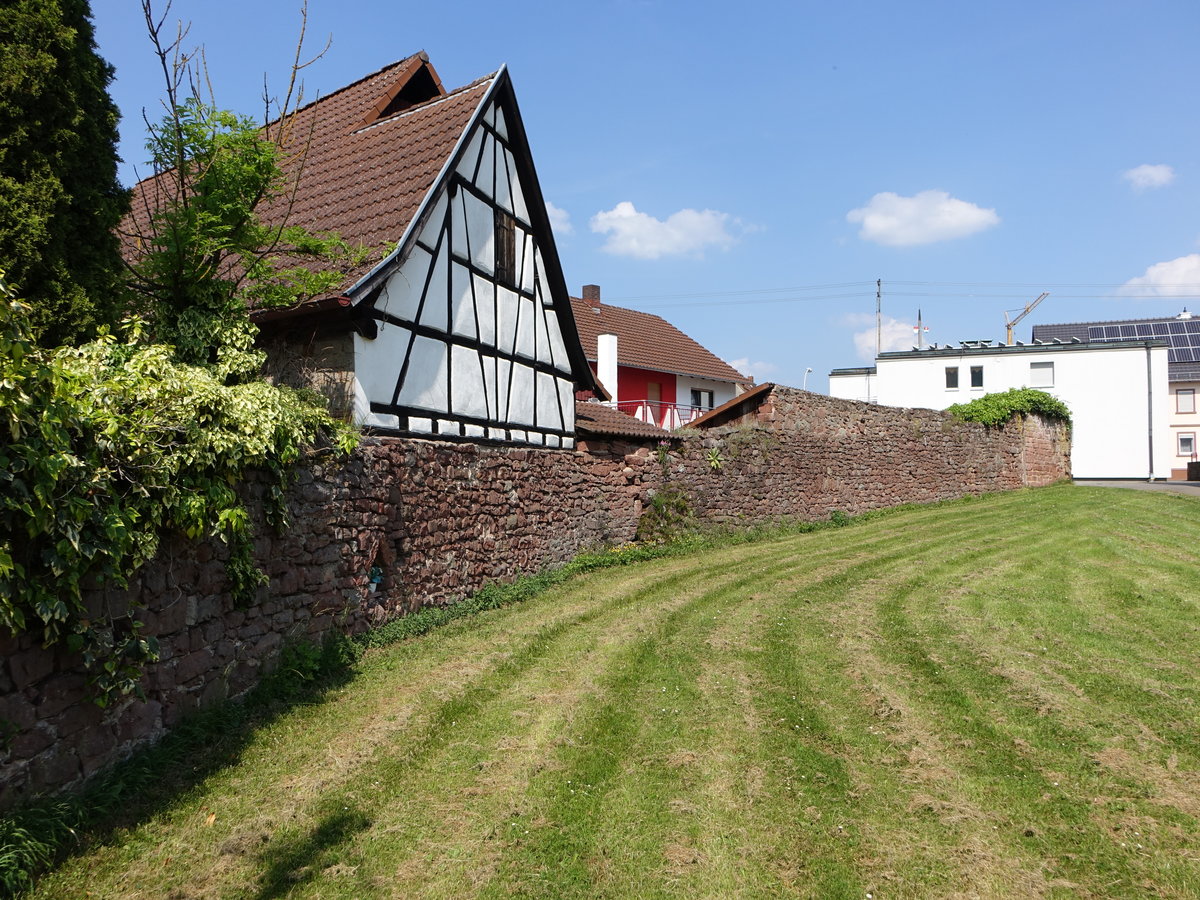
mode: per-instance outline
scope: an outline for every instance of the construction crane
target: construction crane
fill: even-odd
[[[1014,329],[1017,324],[1031,312],[1048,296],[1048,292],[1043,292],[1034,300],[1025,306],[1023,310],[1015,319],[1009,320],[1008,315],[1009,311],[1005,311],[1006,329],[1006,345],[1011,347],[1014,343]]]

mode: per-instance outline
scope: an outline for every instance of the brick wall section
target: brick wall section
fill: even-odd
[[[577,452],[370,438],[346,464],[315,462],[301,472],[289,498],[295,525],[281,536],[260,525],[255,554],[271,579],[251,608],[237,610],[226,595],[222,545],[170,541],[127,591],[95,591],[88,602],[119,612],[132,607],[160,643],[162,658],[145,676],[146,701],[130,699],[104,711],[87,700],[84,678],[70,656],[42,649],[29,636],[0,638],[0,754],[0,809],[26,795],[75,783],[161,735],[190,710],[249,689],[287,641],[320,637],[333,629],[356,632],[422,606],[451,603],[486,583],[565,561],[583,549],[631,540],[647,498],[662,484],[662,467],[651,445],[584,441]],[[749,420],[724,428],[683,436],[669,455],[668,478],[686,488],[702,523],[737,524],[827,517],[833,509],[852,513],[903,502],[920,502],[1057,481],[1070,474],[1065,432],[1033,418],[998,430],[957,422],[938,412],[887,409],[777,387]],[[368,589],[368,571],[374,563],[386,572],[378,591]],[[725,461],[714,471],[705,457],[714,448]]]

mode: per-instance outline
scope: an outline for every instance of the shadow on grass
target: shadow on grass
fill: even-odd
[[[286,895],[296,887],[314,879],[329,866],[344,859],[344,846],[358,833],[370,827],[372,820],[356,808],[342,807],[323,815],[316,826],[307,834],[282,838],[263,852],[260,858],[266,869],[260,880],[261,886],[255,900],[272,900]]]
[[[115,831],[137,825],[172,807],[179,799],[211,776],[238,764],[257,731],[297,707],[321,702],[327,692],[349,682],[354,675],[358,650],[350,640],[340,636],[321,645],[301,644],[284,649],[278,668],[242,698],[202,710],[180,722],[159,743],[138,752],[89,784],[83,791],[39,799],[0,817],[0,897],[16,896],[33,885],[35,877],[60,862],[110,838]]]
[[[447,607],[429,607],[393,621],[353,641],[341,636],[322,647],[299,645],[285,649],[278,671],[265,679],[243,699],[203,711],[174,727],[156,746],[141,751],[78,794],[65,794],[38,801],[0,817],[0,897],[14,896],[33,884],[34,878],[58,862],[107,840],[117,829],[135,826],[172,807],[181,797],[213,775],[239,763],[255,732],[296,706],[319,702],[327,691],[349,682],[355,673],[354,663],[361,651],[416,637],[455,620],[525,601],[574,576],[602,569],[848,525],[852,518],[838,511],[825,522],[790,522],[678,535],[672,540],[582,553],[565,565],[504,583],[488,584],[469,597]],[[288,888],[287,872],[300,872],[287,858],[271,856],[262,897],[271,897]],[[304,844],[305,852],[313,852],[323,842],[335,842],[352,824],[333,814]],[[858,518],[867,520],[913,507],[871,511]],[[973,502],[980,498],[968,497],[928,506]]]

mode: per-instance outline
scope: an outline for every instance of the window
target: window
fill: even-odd
[[[517,285],[516,261],[515,218],[500,208],[496,208],[494,217],[495,225],[495,272],[497,281],[509,285]]]
[[[713,395],[713,391],[707,390],[691,389],[691,405],[702,410],[711,410],[714,404]]]
[[[1195,404],[1195,393],[1194,389],[1178,389],[1176,392],[1176,413],[1195,413],[1196,409]]]
[[[945,381],[946,389],[958,389],[959,371],[958,367],[947,367],[945,370]]]
[[[1050,387],[1054,386],[1054,362],[1032,362],[1030,365],[1030,373],[1029,382],[1030,386],[1035,388]]]
[[[1182,457],[1186,457],[1190,459],[1195,458],[1196,454],[1195,449],[1195,433],[1179,433],[1177,455]]]
[[[982,366],[970,366],[970,386],[973,388],[982,388],[984,383]]]

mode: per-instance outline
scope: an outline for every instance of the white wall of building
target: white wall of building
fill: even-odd
[[[1170,410],[1175,409],[1167,378],[1167,347],[1066,345],[1041,347],[993,348],[989,350],[942,350],[881,355],[876,362],[877,374],[872,379],[876,401],[883,405],[939,409],[1012,388],[1036,386],[1066,403],[1073,416],[1072,468],[1075,478],[1167,478],[1176,462],[1176,440],[1170,425]],[[853,377],[831,378],[831,393],[837,397],[860,388]],[[958,368],[958,387],[947,388],[946,368]],[[971,367],[981,368],[982,386],[972,386]],[[1149,446],[1153,434],[1153,467]]]
[[[692,404],[692,390],[712,391],[713,397],[713,402],[710,408],[714,408],[734,398],[737,392],[738,386],[732,382],[715,380],[683,375],[676,375],[676,402],[683,407]]]
[[[872,373],[854,371],[846,374],[839,374],[831,373],[829,377],[829,393],[832,397],[863,402],[876,402],[875,391],[876,375]]]

